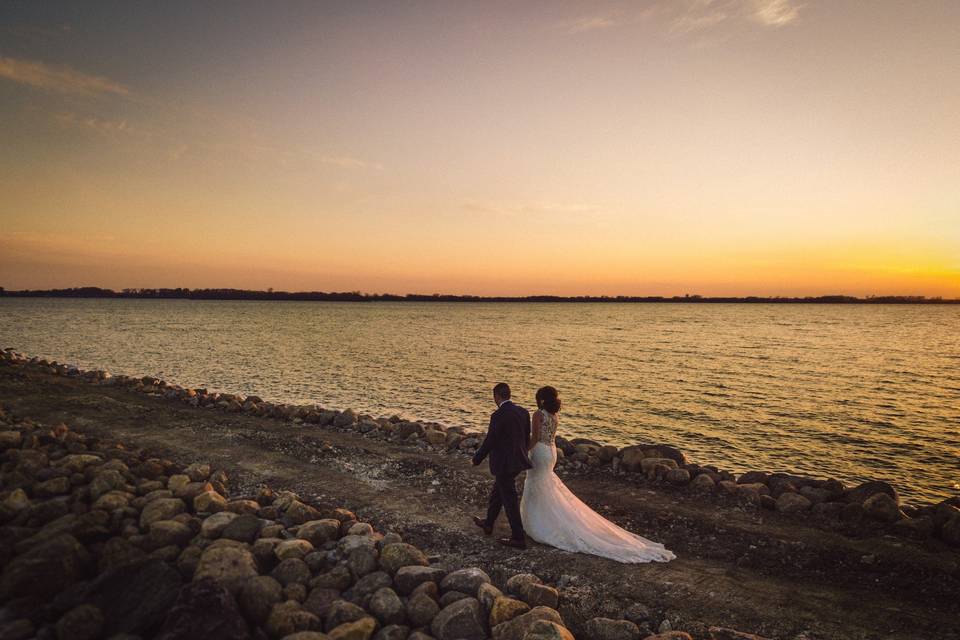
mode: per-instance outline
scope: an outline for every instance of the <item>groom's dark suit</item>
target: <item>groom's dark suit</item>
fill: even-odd
[[[495,477],[495,484],[490,497],[486,521],[487,527],[492,527],[502,508],[506,511],[513,540],[525,540],[515,481],[516,475],[532,466],[527,455],[527,445],[531,432],[529,411],[508,400],[503,402],[491,416],[488,433],[473,459],[474,464],[480,464],[489,454],[489,465],[491,474]]]

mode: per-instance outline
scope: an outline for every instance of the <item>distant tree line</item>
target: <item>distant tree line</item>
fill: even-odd
[[[483,296],[436,294],[408,294],[404,295],[352,292],[292,292],[268,290],[163,288],[128,288],[118,291],[96,287],[83,287],[42,290],[6,290],[0,286],[0,297],[95,298],[225,300],[311,301],[340,301],[363,302],[391,301],[402,302],[575,302],[644,303],[668,302],[673,303],[797,303],[830,304],[960,304],[960,299],[944,299],[940,297],[910,296],[870,296],[862,298],[843,295],[796,297],[762,297],[758,296],[726,297],[689,295],[667,297],[661,296]]]

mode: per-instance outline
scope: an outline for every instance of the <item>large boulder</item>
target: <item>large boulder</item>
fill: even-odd
[[[185,585],[180,591],[175,603],[168,613],[161,629],[155,640],[207,640],[211,638],[229,638],[239,640],[250,638],[248,627],[233,596],[223,585],[209,580],[202,580]]]
[[[47,597],[80,580],[91,568],[92,563],[89,553],[71,534],[61,534],[22,553],[9,562],[0,576],[0,601],[23,596]]]
[[[158,559],[146,559],[139,562],[120,565],[101,574],[94,580],[83,587],[82,591],[73,595],[77,600],[94,605],[103,613],[104,619],[103,633],[107,637],[117,634],[144,634],[158,627],[176,601],[182,584],[180,574],[166,562]]]
[[[483,640],[487,639],[486,624],[480,602],[475,598],[464,598],[445,607],[434,617],[430,627],[432,634],[439,640]]]

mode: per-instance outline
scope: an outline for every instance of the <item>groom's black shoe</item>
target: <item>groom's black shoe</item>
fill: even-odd
[[[504,546],[510,547],[518,549],[526,549],[527,547],[525,540],[518,540],[511,538],[502,538],[498,539],[498,543]]]
[[[487,524],[485,519],[473,515],[473,523],[477,526],[483,529],[484,534],[488,536],[492,534],[492,527]]]

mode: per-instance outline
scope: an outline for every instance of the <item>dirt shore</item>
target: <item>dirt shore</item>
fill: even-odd
[[[775,638],[794,639],[959,638],[960,551],[933,540],[917,541],[882,535],[882,530],[831,531],[795,518],[706,496],[697,496],[654,483],[595,475],[568,477],[568,486],[593,507],[622,526],[663,543],[679,557],[668,564],[628,565],[536,545],[523,552],[505,549],[486,538],[470,522],[470,515],[482,512],[491,479],[484,468],[474,468],[463,456],[447,455],[338,430],[186,406],[156,397],[16,367],[0,367],[0,401],[9,412],[49,423],[64,422],[88,434],[119,441],[185,462],[202,461],[223,467],[230,475],[233,495],[244,495],[264,483],[327,503],[346,506],[383,531],[391,530],[436,556],[443,566],[481,566],[498,582],[517,572],[532,572],[561,586],[561,614],[575,632],[583,621],[599,614],[614,617],[636,601],[649,608],[653,618],[694,634],[712,624]]]

